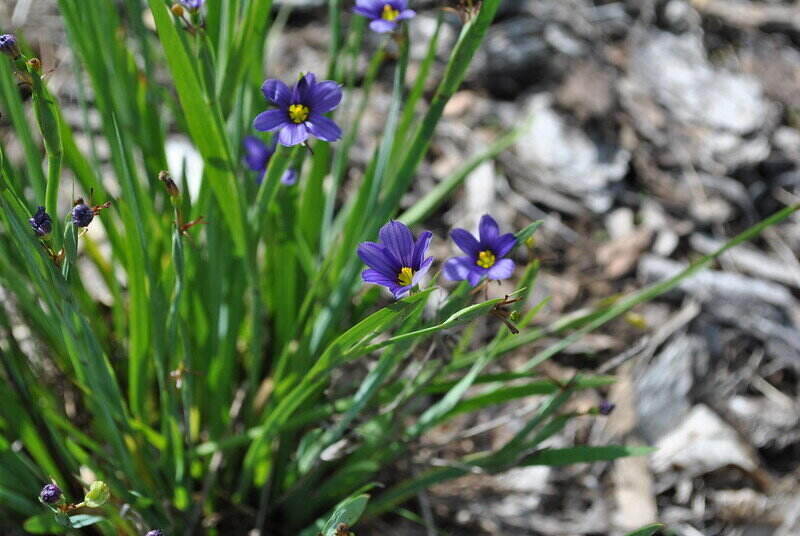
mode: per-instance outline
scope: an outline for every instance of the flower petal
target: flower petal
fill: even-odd
[[[285,146],[293,146],[302,143],[308,139],[309,134],[308,129],[305,124],[301,124],[287,123],[280,131],[278,135],[278,141]]]
[[[423,231],[418,238],[413,249],[410,267],[419,270],[424,258],[426,252],[430,244],[432,237],[432,233],[429,231]]]
[[[396,285],[393,287],[389,287],[395,299],[399,300],[406,296],[412,288],[412,285],[402,286]]]
[[[286,112],[278,109],[272,109],[261,113],[256,116],[252,125],[255,130],[262,131],[271,131],[290,124]]]
[[[366,269],[362,271],[361,277],[363,281],[367,283],[377,284],[382,285],[388,287],[392,287],[397,285],[396,281],[389,278],[381,272],[374,269]]]
[[[306,124],[311,134],[324,141],[332,142],[339,140],[342,136],[342,131],[333,120],[317,113],[312,113],[309,117],[305,124]]]
[[[492,216],[486,214],[481,217],[479,224],[479,234],[480,244],[482,248],[490,248],[499,233],[499,228],[497,223]]]
[[[364,16],[368,18],[373,19],[380,17],[380,14],[376,13],[375,9],[370,7],[358,5],[352,9],[353,13]]]
[[[412,280],[412,287],[418,284],[429,270],[433,262],[434,258],[433,257],[429,257],[420,263],[419,269],[415,271]]]
[[[450,236],[459,248],[473,258],[477,258],[480,250],[480,245],[473,235],[464,229],[457,228],[450,231]]]
[[[336,108],[341,101],[343,95],[341,87],[338,83],[329,80],[320,83],[311,88],[309,92],[309,100],[307,104],[312,111],[317,114],[322,114],[330,111]]]
[[[248,167],[254,171],[263,171],[266,167],[268,162],[274,151],[269,148],[265,143],[255,136],[247,136],[243,139],[244,159]]]
[[[274,79],[269,79],[264,82],[261,89],[266,99],[282,108],[288,107],[291,103],[291,91],[285,83],[280,80]]]
[[[480,282],[480,281],[485,274],[487,270],[482,268],[475,266],[470,271],[467,276],[467,280],[471,286],[476,287]]]
[[[461,256],[448,259],[444,264],[443,271],[445,278],[452,281],[458,281],[465,280],[474,265],[473,259],[468,256]]]
[[[370,24],[370,29],[378,33],[384,33],[393,31],[397,26],[396,22],[390,21],[383,19],[375,19]]]
[[[398,221],[390,221],[381,228],[379,232],[379,237],[387,249],[400,263],[402,267],[413,267],[412,260],[414,249],[414,242],[413,235],[407,226]]]
[[[398,21],[403,20],[407,20],[413,18],[416,14],[417,13],[413,10],[409,9],[403,9],[395,20]]]
[[[357,253],[360,259],[367,265],[382,273],[388,278],[395,280],[401,268],[386,250],[385,246],[372,242],[362,242],[357,249]]]
[[[512,250],[516,243],[516,239],[513,233],[507,233],[496,238],[494,242],[491,246],[491,249],[498,258],[507,255]]]
[[[513,274],[515,268],[515,264],[513,260],[505,258],[497,261],[493,266],[488,269],[488,278],[494,280],[500,280],[510,278]]]
[[[316,76],[312,73],[308,73],[301,77],[295,86],[295,90],[293,93],[293,103],[300,103],[308,105],[310,94],[316,84]]]

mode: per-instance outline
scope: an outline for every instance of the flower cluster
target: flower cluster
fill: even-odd
[[[332,142],[341,138],[342,132],[338,125],[331,119],[323,115],[335,109],[339,104],[342,98],[341,86],[337,83],[329,80],[318,82],[314,74],[308,72],[291,88],[281,81],[276,79],[266,80],[261,89],[266,99],[278,107],[263,112],[256,116],[252,127],[259,131],[277,131],[277,141],[285,146],[294,146],[305,142],[312,135],[324,141]]]
[[[424,231],[416,241],[407,226],[398,221],[390,221],[379,230],[380,243],[366,242],[360,244],[357,251],[360,258],[369,268],[362,272],[362,280],[387,287],[396,299],[403,297],[416,285],[431,266],[433,257],[424,258],[432,238],[431,231]],[[488,213],[480,219],[478,239],[464,229],[455,229],[450,233],[453,240],[467,255],[451,258],[444,265],[445,278],[455,281],[466,280],[472,287],[476,286],[483,280],[502,280],[512,276],[515,268],[514,261],[506,257],[518,242],[513,233],[500,234],[497,223]]]

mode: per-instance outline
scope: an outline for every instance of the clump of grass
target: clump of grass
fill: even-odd
[[[535,367],[587,333],[665,291],[712,262],[718,254],[788,216],[796,207],[785,208],[673,277],[570,321],[532,328],[540,305],[527,309],[539,264],[524,246],[540,222],[501,236],[489,217],[477,238],[459,230],[453,235],[466,254],[445,264],[448,294],[432,316],[425,315],[443,261],[426,258],[427,243],[445,238],[414,232],[476,166],[508,147],[517,133],[507,133],[400,215],[400,203],[428,149],[446,103],[459,87],[501,0],[462,5],[462,29],[430,102],[423,99],[440,32],[435,31],[416,81],[407,80],[409,32],[414,17],[405,2],[364,3],[351,15],[338,0],[330,1],[331,44],[327,77],[300,73],[290,85],[273,80],[263,72],[265,45],[276,25],[269,1],[167,2],[58,0],[80,76],[89,82],[110,156],[111,176],[120,193],[113,197],[103,186],[97,156],[82,153],[22,36],[0,41],[0,96],[25,158],[12,162],[0,146],[0,280],[6,301],[0,311],[0,414],[0,519],[35,533],[59,533],[90,526],[103,534],[191,534],[218,517],[227,534],[256,528],[270,534],[347,534],[361,517],[391,513],[428,486],[475,471],[497,473],[523,465],[560,465],[647,454],[648,448],[604,445],[542,450],[541,444],[579,415],[561,409],[576,391],[609,385],[612,377],[581,375],[564,384],[536,376]],[[378,477],[410,453],[421,436],[457,416],[530,395],[544,396],[541,406],[514,437],[497,450],[472,453],[446,467],[432,467],[404,480],[381,482]],[[188,195],[190,177],[167,174],[165,139],[174,130],[188,135],[205,163],[196,196]],[[344,197],[340,196],[364,113],[383,114],[385,127],[363,174]],[[513,372],[488,374],[486,368],[506,353],[546,337],[562,337]],[[374,110],[369,97],[380,67],[390,62],[395,70],[389,110]],[[355,67],[368,23],[386,36],[363,74]],[[370,364],[365,375],[329,390],[334,372],[357,359]],[[470,288],[518,274],[518,291],[506,297]],[[77,265],[92,265],[112,300],[102,304]],[[66,170],[83,197],[67,207],[58,204]],[[362,97],[352,118],[340,115],[339,100],[354,100],[354,80],[361,80]],[[491,341],[476,340],[474,325],[487,322],[497,330]],[[172,87],[155,83],[161,69],[169,70]],[[153,17],[155,33],[141,23],[147,10]],[[361,279],[391,288],[391,296]],[[590,413],[610,413],[608,405]]]

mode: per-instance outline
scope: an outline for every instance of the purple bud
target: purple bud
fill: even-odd
[[[17,44],[17,40],[13,34],[4,34],[0,36],[0,52],[8,55],[13,59],[15,59],[21,55],[21,53]]]
[[[598,407],[598,412],[602,415],[607,416],[612,413],[616,406],[615,404],[610,402],[607,400],[603,400]]]
[[[50,216],[45,211],[45,207],[39,206],[33,217],[28,220],[35,233],[39,236],[44,236],[50,233],[52,229],[52,224]]]
[[[83,203],[79,203],[73,207],[72,214],[72,223],[78,227],[86,227],[90,224],[94,217],[94,210],[89,206]]]
[[[164,536],[163,530],[159,529],[155,529],[147,532],[145,536]]]
[[[62,493],[59,487],[54,484],[46,484],[42,489],[40,493],[40,498],[42,502],[49,504],[55,504],[60,500]]]

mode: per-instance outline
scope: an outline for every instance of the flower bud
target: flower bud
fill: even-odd
[[[56,485],[51,483],[44,486],[41,491],[39,497],[42,502],[48,504],[55,504],[61,499],[62,493],[61,489]]]
[[[610,402],[607,400],[603,400],[598,407],[598,411],[600,415],[608,416],[612,413],[616,406],[615,404]]]
[[[13,34],[4,34],[0,36],[0,52],[4,53],[13,59],[18,58],[21,54],[20,50],[17,44],[17,40]]]
[[[182,5],[177,3],[171,6],[171,11],[174,16],[179,17],[183,17],[184,13],[184,9]]]
[[[50,217],[45,210],[45,207],[39,206],[33,217],[29,219],[29,223],[36,234],[41,237],[50,233],[52,229],[52,222]]]
[[[158,175],[158,179],[163,182],[165,187],[167,191],[170,196],[175,197],[179,196],[179,190],[176,184],[168,171],[161,171]]]
[[[103,481],[94,481],[90,487],[84,498],[86,506],[94,508],[99,507],[106,503],[110,496],[110,489]]]
[[[94,217],[94,210],[89,206],[80,201],[79,203],[74,206],[72,212],[72,223],[78,227],[86,227],[90,224]]]
[[[34,71],[38,73],[41,73],[42,66],[41,61],[39,58],[33,57],[26,62],[29,68]]]

